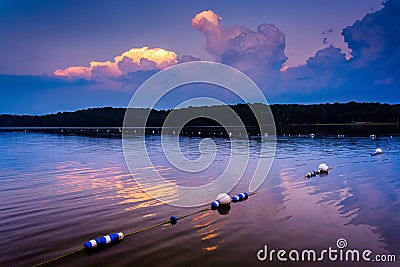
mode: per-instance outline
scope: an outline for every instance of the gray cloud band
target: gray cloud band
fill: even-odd
[[[180,64],[171,67],[157,73],[142,84],[132,97],[125,115],[122,140],[125,159],[132,176],[144,191],[157,200],[176,206],[185,207],[191,207],[203,205],[213,200],[220,192],[229,192],[241,179],[248,164],[250,153],[250,147],[246,129],[239,117],[230,107],[217,99],[207,98],[195,98],[187,100],[176,107],[177,108],[201,101],[222,106],[224,112],[214,112],[210,110],[204,109],[203,114],[189,114],[175,111],[171,112],[165,121],[161,133],[161,141],[164,154],[172,166],[182,171],[195,173],[202,171],[211,165],[216,155],[216,145],[210,138],[203,139],[200,143],[199,148],[201,154],[200,158],[193,161],[184,157],[179,148],[179,133],[186,123],[199,117],[208,118],[218,122],[229,132],[228,126],[236,125],[236,132],[240,132],[242,139],[230,137],[231,151],[228,166],[217,179],[205,185],[189,187],[179,185],[163,177],[151,161],[146,145],[145,128],[150,112],[150,108],[155,107],[159,100],[174,88],[184,85],[196,83],[205,83],[219,86],[225,88],[239,97],[246,103],[267,103],[263,93],[251,79],[241,72],[231,67],[220,63],[200,61]],[[268,139],[260,143],[260,152],[259,159],[249,186],[249,191],[255,191],[265,180],[271,167],[275,150],[275,125],[271,110],[267,105],[249,105],[249,106],[257,121],[261,134],[268,133]],[[174,128],[175,134],[165,135],[167,129]],[[145,108],[140,110],[136,108]]]

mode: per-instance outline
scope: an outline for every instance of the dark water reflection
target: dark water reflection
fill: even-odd
[[[174,226],[166,226],[132,236],[114,247],[90,257],[80,253],[53,264],[67,266],[209,266],[217,264],[233,266],[297,266],[293,263],[267,262],[258,262],[256,252],[266,244],[272,249],[324,249],[330,246],[335,247],[336,240],[341,237],[347,239],[350,248],[369,249],[376,253],[400,255],[400,182],[398,165],[400,161],[400,139],[387,137],[372,140],[368,137],[322,138],[318,137],[314,139],[307,137],[279,137],[274,164],[268,178],[261,187],[259,192],[246,202],[233,205],[228,215],[223,216],[211,211],[180,221]],[[116,231],[130,232],[168,219],[170,215],[181,215],[189,213],[197,209],[172,207],[154,200],[144,193],[131,177],[125,164],[120,139],[56,135],[36,133],[0,133],[0,266],[21,266],[32,265],[80,247],[83,242],[97,236]],[[220,138],[215,141],[219,150],[215,164],[206,172],[199,175],[181,175],[168,164],[160,152],[159,138],[154,136],[149,139],[156,170],[178,183],[197,185],[212,179],[222,171],[229,157],[229,140]],[[232,192],[237,193],[246,190],[258,156],[257,149],[259,140],[253,139],[251,143],[253,153],[245,177]],[[301,178],[305,173],[315,169],[322,161],[335,168],[328,175],[307,179]],[[197,144],[200,139],[183,137],[181,145],[187,156],[198,154]],[[372,157],[368,154],[380,146],[384,151],[383,155]],[[335,263],[325,262],[328,266],[344,266],[339,262]],[[371,263],[367,266],[392,266],[388,263],[375,265]]]

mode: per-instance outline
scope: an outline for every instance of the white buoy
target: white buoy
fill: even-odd
[[[380,148],[376,148],[375,153],[378,154],[382,154],[382,149]]]
[[[329,167],[324,163],[321,163],[318,167],[318,169],[322,172],[328,172]]]
[[[225,193],[221,193],[223,194],[219,194],[216,199],[217,200],[223,205],[226,205],[230,203],[231,199],[229,195]]]
[[[311,134],[310,135],[311,138],[315,138],[316,135],[313,133]]]

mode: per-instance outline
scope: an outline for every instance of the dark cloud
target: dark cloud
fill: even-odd
[[[400,59],[400,5],[400,0],[392,0],[384,3],[384,7],[375,13],[367,14],[363,19],[356,22],[351,26],[344,28],[342,33],[345,41],[351,50],[353,64],[356,64],[361,67],[374,67],[378,66],[388,68],[399,67]]]
[[[364,101],[400,102],[399,86],[400,82],[400,47],[399,43],[400,37],[400,0],[386,1],[384,7],[380,10],[366,16],[352,25],[345,28],[342,33],[351,51],[352,58],[346,59],[340,49],[331,46],[317,52],[315,56],[308,59],[305,65],[288,69],[281,73],[281,79],[275,84],[277,99],[281,96],[297,98],[306,102],[347,101],[355,100]]]
[[[315,56],[308,59],[305,65],[296,67],[289,68],[285,71],[281,72],[281,76],[276,85],[276,89],[275,94],[290,93],[298,94],[299,93],[308,94],[323,90],[327,88],[336,89],[345,83],[345,79],[347,68],[345,54],[341,52],[341,49],[330,46],[317,52]]]
[[[27,114],[41,114],[51,112],[70,110],[74,110],[78,107],[90,107],[90,104],[94,104],[100,100],[103,96],[94,90],[88,90],[88,88],[99,84],[95,81],[89,81],[83,78],[72,80],[51,77],[44,75],[39,76],[33,75],[2,75],[0,77],[0,113]]]
[[[340,67],[344,64],[346,63],[345,53],[344,55],[339,48],[335,48],[334,46],[329,46],[329,47],[318,51],[314,57],[310,57],[306,62],[306,66],[312,69],[319,70],[322,72],[326,71],[336,67]]]
[[[324,30],[322,33],[323,35],[328,34],[333,32],[334,30],[330,28],[331,29]]]
[[[182,55],[181,60],[180,59],[179,63],[191,62],[196,61],[201,61],[201,59],[190,55]]]
[[[135,90],[145,81],[159,71],[159,69],[150,69],[145,71],[141,70],[126,73],[125,75],[122,75],[113,79],[113,81],[120,83],[122,87],[126,88],[132,92],[132,90]]]
[[[363,19],[356,22],[351,26],[345,28],[342,33],[351,51],[352,58],[348,61],[351,68],[351,81],[355,86],[359,85],[365,88],[372,88],[380,94],[384,94],[392,89],[389,87],[398,88],[400,81],[400,12],[400,0],[392,0],[384,3],[384,7],[380,10],[366,15]],[[399,99],[399,94],[393,97]]]
[[[88,80],[83,78],[80,78],[73,80],[64,79],[60,78],[52,77],[45,75],[12,75],[0,74],[0,92],[9,92],[13,90],[30,90],[34,92],[37,89],[49,89],[57,87],[81,86],[85,86],[94,85],[98,83],[92,80]]]

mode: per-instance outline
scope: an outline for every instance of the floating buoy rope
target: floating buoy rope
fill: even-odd
[[[382,149],[380,148],[376,148],[375,151],[370,154],[371,156],[375,156],[383,153]]]
[[[220,207],[225,207],[230,205],[230,203],[234,203],[241,202],[247,200],[249,196],[256,194],[256,192],[243,192],[231,198],[228,194],[224,193],[218,195],[215,201],[210,204],[210,207],[204,208],[194,212],[184,215],[178,217],[173,215],[167,220],[145,228],[141,229],[125,234],[122,232],[117,232],[106,235],[86,241],[81,248],[71,251],[59,256],[46,261],[45,261],[33,266],[42,266],[59,260],[78,253],[94,251],[98,249],[106,248],[115,244],[122,242],[126,238],[133,235],[146,231],[169,224],[174,225],[180,220],[200,213],[212,210],[216,210]]]
[[[379,155],[383,153],[383,149],[379,148],[376,148],[375,151],[370,153],[371,156],[374,156]],[[389,146],[387,149],[389,151],[399,148],[398,147],[396,144],[395,146],[391,147],[393,146]]]
[[[303,178],[309,178],[314,177],[321,174],[328,174],[328,171],[334,168],[330,167],[328,167],[328,165],[324,163],[321,163],[316,171],[311,171],[306,174]]]

